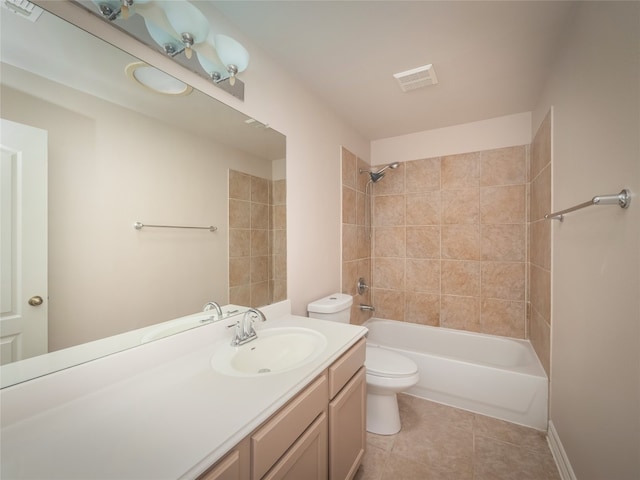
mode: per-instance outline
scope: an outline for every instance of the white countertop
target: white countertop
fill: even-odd
[[[318,358],[303,366],[283,373],[252,377],[231,377],[216,372],[209,363],[217,342],[233,334],[229,321],[207,325],[73,368],[2,390],[1,478],[5,480],[23,478],[56,479],[160,479],[195,478],[296,394],[366,333],[366,328],[289,315],[285,315],[258,326],[264,328],[290,326],[311,328],[324,334],[327,339],[325,350]]]

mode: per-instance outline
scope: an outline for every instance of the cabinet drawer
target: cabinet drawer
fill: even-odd
[[[327,408],[328,398],[328,384],[326,374],[323,374],[272,418],[251,437],[252,479],[256,480],[262,478],[265,474],[318,416],[322,412]]]
[[[327,415],[322,413],[262,480],[327,480],[327,474],[328,454],[327,450],[328,436]]]
[[[198,480],[248,480],[250,468],[249,463],[249,438],[245,439],[220,460],[212,467],[198,478]]]
[[[359,369],[364,365],[366,352],[366,339],[362,337],[359,341],[329,367],[329,398],[332,399],[344,386]]]

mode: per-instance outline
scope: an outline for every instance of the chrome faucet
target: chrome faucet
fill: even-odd
[[[235,335],[231,343],[232,346],[239,346],[249,342],[257,338],[257,334],[253,328],[253,324],[257,318],[258,319],[263,322],[267,320],[265,316],[259,309],[250,308],[245,313],[242,319],[235,324]]]
[[[373,312],[375,311],[375,307],[373,305],[361,304],[360,303],[359,307],[361,311],[369,311]]]
[[[213,301],[206,303],[203,308],[203,312],[206,312],[215,309],[216,312],[215,317],[213,316],[205,320],[203,320],[203,322],[216,320],[221,320],[223,317],[223,313],[221,307],[217,302]]]

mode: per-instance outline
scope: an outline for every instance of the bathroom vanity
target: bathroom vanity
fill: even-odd
[[[288,301],[263,310],[269,320],[257,326],[258,340],[237,348],[230,364],[234,372],[215,366],[216,353],[229,347],[236,319],[213,323],[34,380],[1,390],[2,414],[2,478],[112,478],[288,479],[352,479],[364,453],[366,384],[364,366],[366,328],[289,315]],[[313,354],[276,365],[271,372],[258,373],[251,371],[263,348],[267,349],[271,338],[278,344],[285,335],[304,344],[306,337],[323,339],[313,344]]]

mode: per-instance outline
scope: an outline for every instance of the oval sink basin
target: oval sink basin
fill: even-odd
[[[226,375],[237,376],[252,376],[282,373],[304,365],[314,360],[324,349],[327,341],[323,335],[313,330],[305,328],[289,327],[291,328],[271,328],[258,331],[258,338],[244,345],[236,347],[230,345],[230,339],[218,344],[216,353],[211,357],[211,364],[214,370]]]

